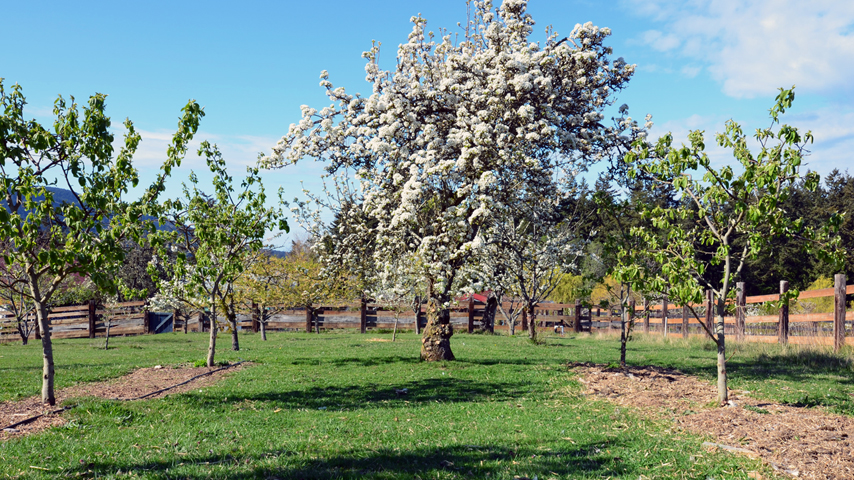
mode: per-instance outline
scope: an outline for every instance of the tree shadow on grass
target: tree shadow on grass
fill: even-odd
[[[327,458],[314,458],[291,451],[267,452],[259,455],[241,456],[222,454],[180,457],[180,466],[175,458],[137,464],[120,459],[105,461],[101,458],[66,472],[68,476],[81,475],[99,476],[121,471],[129,473],[137,472],[149,478],[177,478],[200,479],[213,476],[239,480],[254,479],[397,478],[437,478],[493,478],[517,475],[557,476],[561,478],[594,477],[615,477],[634,478],[649,472],[639,465],[629,464],[610,452],[625,447],[620,441],[576,444],[566,449],[543,452],[531,446],[520,446],[514,449],[506,446],[455,445],[441,448],[416,448],[412,450],[392,449],[350,451]],[[221,470],[223,464],[232,466],[232,471],[226,473]],[[215,476],[209,471],[214,465],[220,466]]]
[[[507,383],[448,378],[428,379],[405,382],[392,386],[373,383],[362,383],[347,385],[323,386],[306,386],[306,388],[283,391],[265,391],[260,393],[245,395],[229,393],[227,399],[223,399],[222,394],[194,393],[190,395],[183,395],[182,400],[196,408],[218,408],[245,401],[264,402],[271,408],[346,411],[365,409],[403,407],[435,402],[444,403],[454,403],[480,401],[498,401],[511,399],[527,394],[531,385],[524,383]]]
[[[362,357],[332,358],[297,358],[290,361],[291,365],[304,366],[363,366],[367,367],[399,363],[408,364],[416,364],[421,362],[417,356],[390,356]]]
[[[774,379],[795,382],[811,382],[815,380],[816,375],[828,374],[840,377],[838,383],[850,385],[854,384],[854,371],[849,363],[843,357],[828,352],[804,350],[796,350],[771,354],[763,353],[757,357],[739,358],[738,354],[733,358],[727,361],[727,369],[731,377],[749,381],[765,381]],[[716,377],[716,363],[709,362],[707,366],[679,366],[678,369],[684,373],[712,378]]]

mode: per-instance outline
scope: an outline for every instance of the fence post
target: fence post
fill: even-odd
[[[687,305],[682,305],[682,335],[683,339],[689,338],[689,315]]]
[[[715,331],[715,327],[712,322],[713,320],[713,291],[710,289],[706,289],[706,299],[705,304],[706,308],[705,317],[705,323],[709,330],[707,333],[713,341],[718,341],[713,334],[709,333]]]
[[[143,311],[143,334],[147,334],[151,333],[150,328],[150,317],[149,313],[151,313],[146,309],[144,310]],[[106,320],[110,322],[110,319]]]
[[[574,312],[575,316],[573,324],[573,331],[577,333],[582,332],[581,321],[581,303],[580,299],[577,299],[575,305],[575,310]]]
[[[835,274],[834,280],[834,352],[838,352],[845,343],[845,328],[846,306],[846,284],[847,280],[845,274]]]
[[[467,330],[469,334],[473,333],[474,329],[474,299],[473,295],[470,295],[468,306],[468,319]]]
[[[781,303],[779,314],[778,333],[778,341],[780,345],[788,345],[789,323],[789,307],[788,302]],[[780,298],[789,291],[789,285],[788,281],[782,280],[780,283]]]
[[[745,334],[745,307],[746,303],[745,288],[745,282],[737,282],[736,286],[737,290],[736,295],[736,341],[743,341]]]
[[[644,320],[643,333],[648,334],[650,330],[650,317],[649,302],[648,298],[644,297],[643,303],[644,313]]]
[[[312,321],[312,310],[311,306],[306,306],[306,333],[311,333]]]
[[[367,300],[363,295],[360,301],[360,333],[366,333],[367,323]]]
[[[90,300],[88,303],[88,330],[89,338],[91,339],[95,338],[96,328],[96,307],[95,300]]]
[[[668,317],[668,306],[669,300],[667,296],[664,296],[662,302],[662,324],[663,334],[664,338],[667,338],[668,332],[667,315]]]

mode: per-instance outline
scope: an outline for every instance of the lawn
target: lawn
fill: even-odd
[[[670,422],[652,420],[611,404],[581,396],[581,388],[564,364],[574,361],[610,363],[618,359],[615,340],[586,336],[548,337],[544,345],[534,345],[521,338],[459,334],[452,340],[457,362],[427,364],[418,361],[419,338],[407,333],[391,344],[390,335],[342,333],[312,334],[274,333],[263,343],[258,335],[241,336],[241,352],[221,351],[218,360],[248,360],[254,363],[213,386],[157,400],[126,402],[91,399],[73,400],[80,406],[66,413],[69,423],[39,434],[0,443],[0,478],[279,478],[511,478],[518,476],[548,478],[746,478],[753,470],[768,475],[767,469],[750,459],[704,451],[701,438],[677,431]],[[804,400],[850,413],[853,371],[844,358],[765,346],[744,346],[732,357],[732,385],[777,399]],[[189,364],[205,356],[206,335],[164,334],[111,339],[111,351],[99,350],[100,340],[64,340],[55,342],[58,386],[121,375],[139,366]],[[629,360],[633,363],[672,366],[711,380],[714,373],[714,353],[701,343],[650,339],[631,342]],[[0,345],[0,400],[37,394],[41,356],[37,345]]]

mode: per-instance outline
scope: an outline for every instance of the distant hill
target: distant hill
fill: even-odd
[[[63,204],[78,204],[77,198],[74,195],[70,190],[56,187],[45,187],[49,191],[53,193],[53,202],[55,208]],[[158,229],[171,230],[173,229],[171,225],[163,226],[158,225]],[[0,204],[8,210],[7,204],[5,200],[0,200]],[[153,217],[148,216],[143,218],[147,220],[154,220]],[[43,196],[38,199],[44,200]]]
[[[53,193],[54,199],[54,207],[64,204],[64,203],[77,204],[77,200],[74,195],[70,190],[54,187],[47,187],[47,190]],[[8,205],[4,198],[3,200],[0,200],[0,204],[8,210]],[[37,198],[40,200],[44,200],[45,199],[41,196]]]

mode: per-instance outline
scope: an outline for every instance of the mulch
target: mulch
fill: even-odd
[[[748,396],[749,392],[730,389],[730,404],[722,408],[715,405],[717,397],[716,386],[675,370],[650,366],[628,367],[625,371],[612,369],[602,365],[571,363],[570,368],[580,374],[579,380],[585,387],[585,394],[604,398],[617,404],[635,409],[642,414],[671,419],[685,430],[704,436],[711,436],[714,440],[705,444],[710,448],[721,448],[761,459],[779,472],[793,477],[809,479],[854,479],[854,418],[829,413],[820,408],[806,408],[755,399]]]
[[[57,410],[60,404],[68,400],[83,397],[96,397],[108,399],[128,400],[137,398],[162,389],[188,380],[194,377],[217,369],[219,367],[182,367],[178,368],[158,366],[140,369],[121,377],[102,382],[87,383],[56,390],[57,406],[52,407],[42,404],[40,397],[36,396],[21,400],[0,403],[0,429],[36,415]],[[17,436],[26,435],[64,424],[65,420],[61,412],[46,415],[30,423],[16,427],[11,430],[0,430],[0,441]],[[187,384],[147,397],[147,399],[161,398],[167,395],[186,392],[195,389],[203,388],[214,384],[224,376],[243,367],[240,365],[196,379]]]

